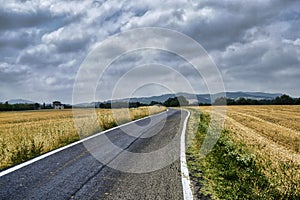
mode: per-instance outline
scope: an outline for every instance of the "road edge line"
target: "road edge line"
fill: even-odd
[[[9,168],[5,170],[0,172],[0,177],[1,177],[29,165],[43,159],[61,151],[79,144],[98,136],[114,130],[133,123],[152,117],[159,115],[160,115],[169,111],[169,109],[164,110],[166,111],[152,115],[147,116],[133,121],[128,122],[112,128],[106,130],[95,134],[88,137],[75,142],[71,143],[67,145],[53,150],[41,155],[24,162]]]
[[[183,199],[186,200],[193,200],[193,195],[191,187],[191,183],[190,181],[188,168],[187,168],[185,143],[187,124],[188,120],[190,116],[190,112],[188,110],[184,110],[188,112],[188,114],[184,122],[181,136],[180,149],[180,160],[181,166],[180,164],[181,169],[181,173],[183,192]]]

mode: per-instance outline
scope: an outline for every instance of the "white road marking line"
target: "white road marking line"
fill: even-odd
[[[103,131],[91,136],[75,142],[57,149],[51,151],[47,153],[41,155],[25,162],[10,168],[1,172],[0,173],[0,177],[1,177],[15,171],[33,163],[43,159],[52,155],[59,152],[71,147],[96,137],[98,136],[114,130],[127,125],[140,121],[144,119],[159,115],[169,111],[169,109],[166,110],[166,111],[153,115],[149,116],[133,121],[123,124],[119,126],[114,127],[110,129]]]
[[[187,126],[187,122],[191,112],[187,111],[188,113],[183,125],[183,128],[181,136],[180,150],[180,154],[181,172],[182,181],[183,191],[183,199],[186,200],[193,200],[193,195],[189,176],[189,172],[187,166],[186,159],[185,142],[185,138]]]

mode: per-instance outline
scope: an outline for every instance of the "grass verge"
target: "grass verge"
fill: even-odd
[[[194,191],[198,199],[284,199],[300,199],[297,184],[293,182],[291,176],[298,171],[292,163],[282,163],[281,170],[282,173],[274,173],[273,176],[268,176],[266,171],[272,170],[270,167],[272,162],[271,158],[267,160],[255,154],[255,149],[250,149],[242,142],[235,140],[234,133],[228,130],[223,130],[218,141],[210,153],[202,159],[199,154],[201,145],[207,133],[210,121],[209,114],[200,113],[200,121],[196,132],[187,150],[187,162],[190,173],[191,179],[194,183]],[[281,189],[282,184],[286,185],[284,190]]]

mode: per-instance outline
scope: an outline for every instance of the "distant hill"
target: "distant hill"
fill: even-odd
[[[145,97],[127,98],[123,99],[113,100],[110,102],[138,102],[142,103],[147,104],[151,103],[151,101],[162,102],[166,101],[168,98],[172,98],[176,96],[183,96],[191,103],[197,102],[202,103],[211,103],[211,98],[210,94],[196,94],[196,95],[188,93],[177,93],[176,95],[174,94],[165,94],[157,96]],[[276,98],[277,97],[283,95],[280,93],[273,93],[253,92],[227,92],[226,94],[226,98],[228,98],[236,100],[240,98],[252,99],[259,100],[271,100]],[[224,96],[220,94],[215,94],[215,96],[222,97],[220,96]]]
[[[35,102],[29,100],[21,99],[12,99],[7,101],[9,105],[10,104],[34,104]]]
[[[174,94],[165,94],[156,96],[146,97],[142,97],[128,98],[113,100],[106,101],[103,103],[112,102],[139,102],[145,104],[149,104],[153,101],[164,103],[168,98],[173,98],[176,96],[183,96],[191,103],[211,103],[211,98],[210,94],[196,94],[196,95],[188,93],[177,93],[176,95]],[[227,92],[226,94],[226,98],[228,98],[236,100],[240,98],[252,99],[257,100],[270,100],[274,99],[279,96],[280,96],[284,95],[280,93],[274,93],[252,92],[244,92],[241,91],[237,92]],[[10,104],[31,104],[35,103],[34,101],[22,99],[12,99],[7,101]],[[89,103],[85,103],[74,105],[76,107],[91,107],[98,106],[100,102],[91,102]],[[224,96],[220,94],[215,94],[215,96],[222,97],[220,96]]]
[[[133,103],[134,102],[139,102],[143,104],[150,104],[152,101],[164,103],[166,100],[170,98],[174,98],[176,96],[184,96],[189,102],[190,103],[208,103],[208,104],[212,103],[211,100],[211,95],[209,94],[196,94],[196,95],[188,93],[179,93],[175,94],[165,94],[157,96],[145,97],[139,97],[129,98],[119,99],[104,101],[103,103],[129,102]],[[257,100],[270,100],[274,99],[279,96],[280,96],[284,95],[280,93],[273,93],[253,92],[227,92],[226,94],[226,98],[237,100],[237,99],[241,98]],[[73,106],[78,107],[99,107],[99,106],[101,102],[93,102],[89,103],[83,103],[75,105]],[[219,93],[214,95],[216,97],[220,97],[225,96],[221,94],[223,93]]]
[[[123,99],[113,100],[110,102],[138,102],[142,103],[147,104],[151,103],[152,101],[163,102],[167,100],[168,98],[172,98],[176,96],[175,94],[165,94],[158,96],[145,97],[129,98],[131,99],[127,98]]]

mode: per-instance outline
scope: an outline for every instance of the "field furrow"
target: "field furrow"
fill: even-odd
[[[246,115],[248,114],[243,114],[236,112],[228,112],[228,117],[230,117],[238,122],[242,125],[251,129],[258,135],[263,135],[267,138],[281,145],[294,151],[299,152],[300,143],[299,136],[298,132],[289,130],[290,129],[283,128],[280,126],[275,125],[277,124],[267,123],[263,120],[250,116],[250,117]]]

